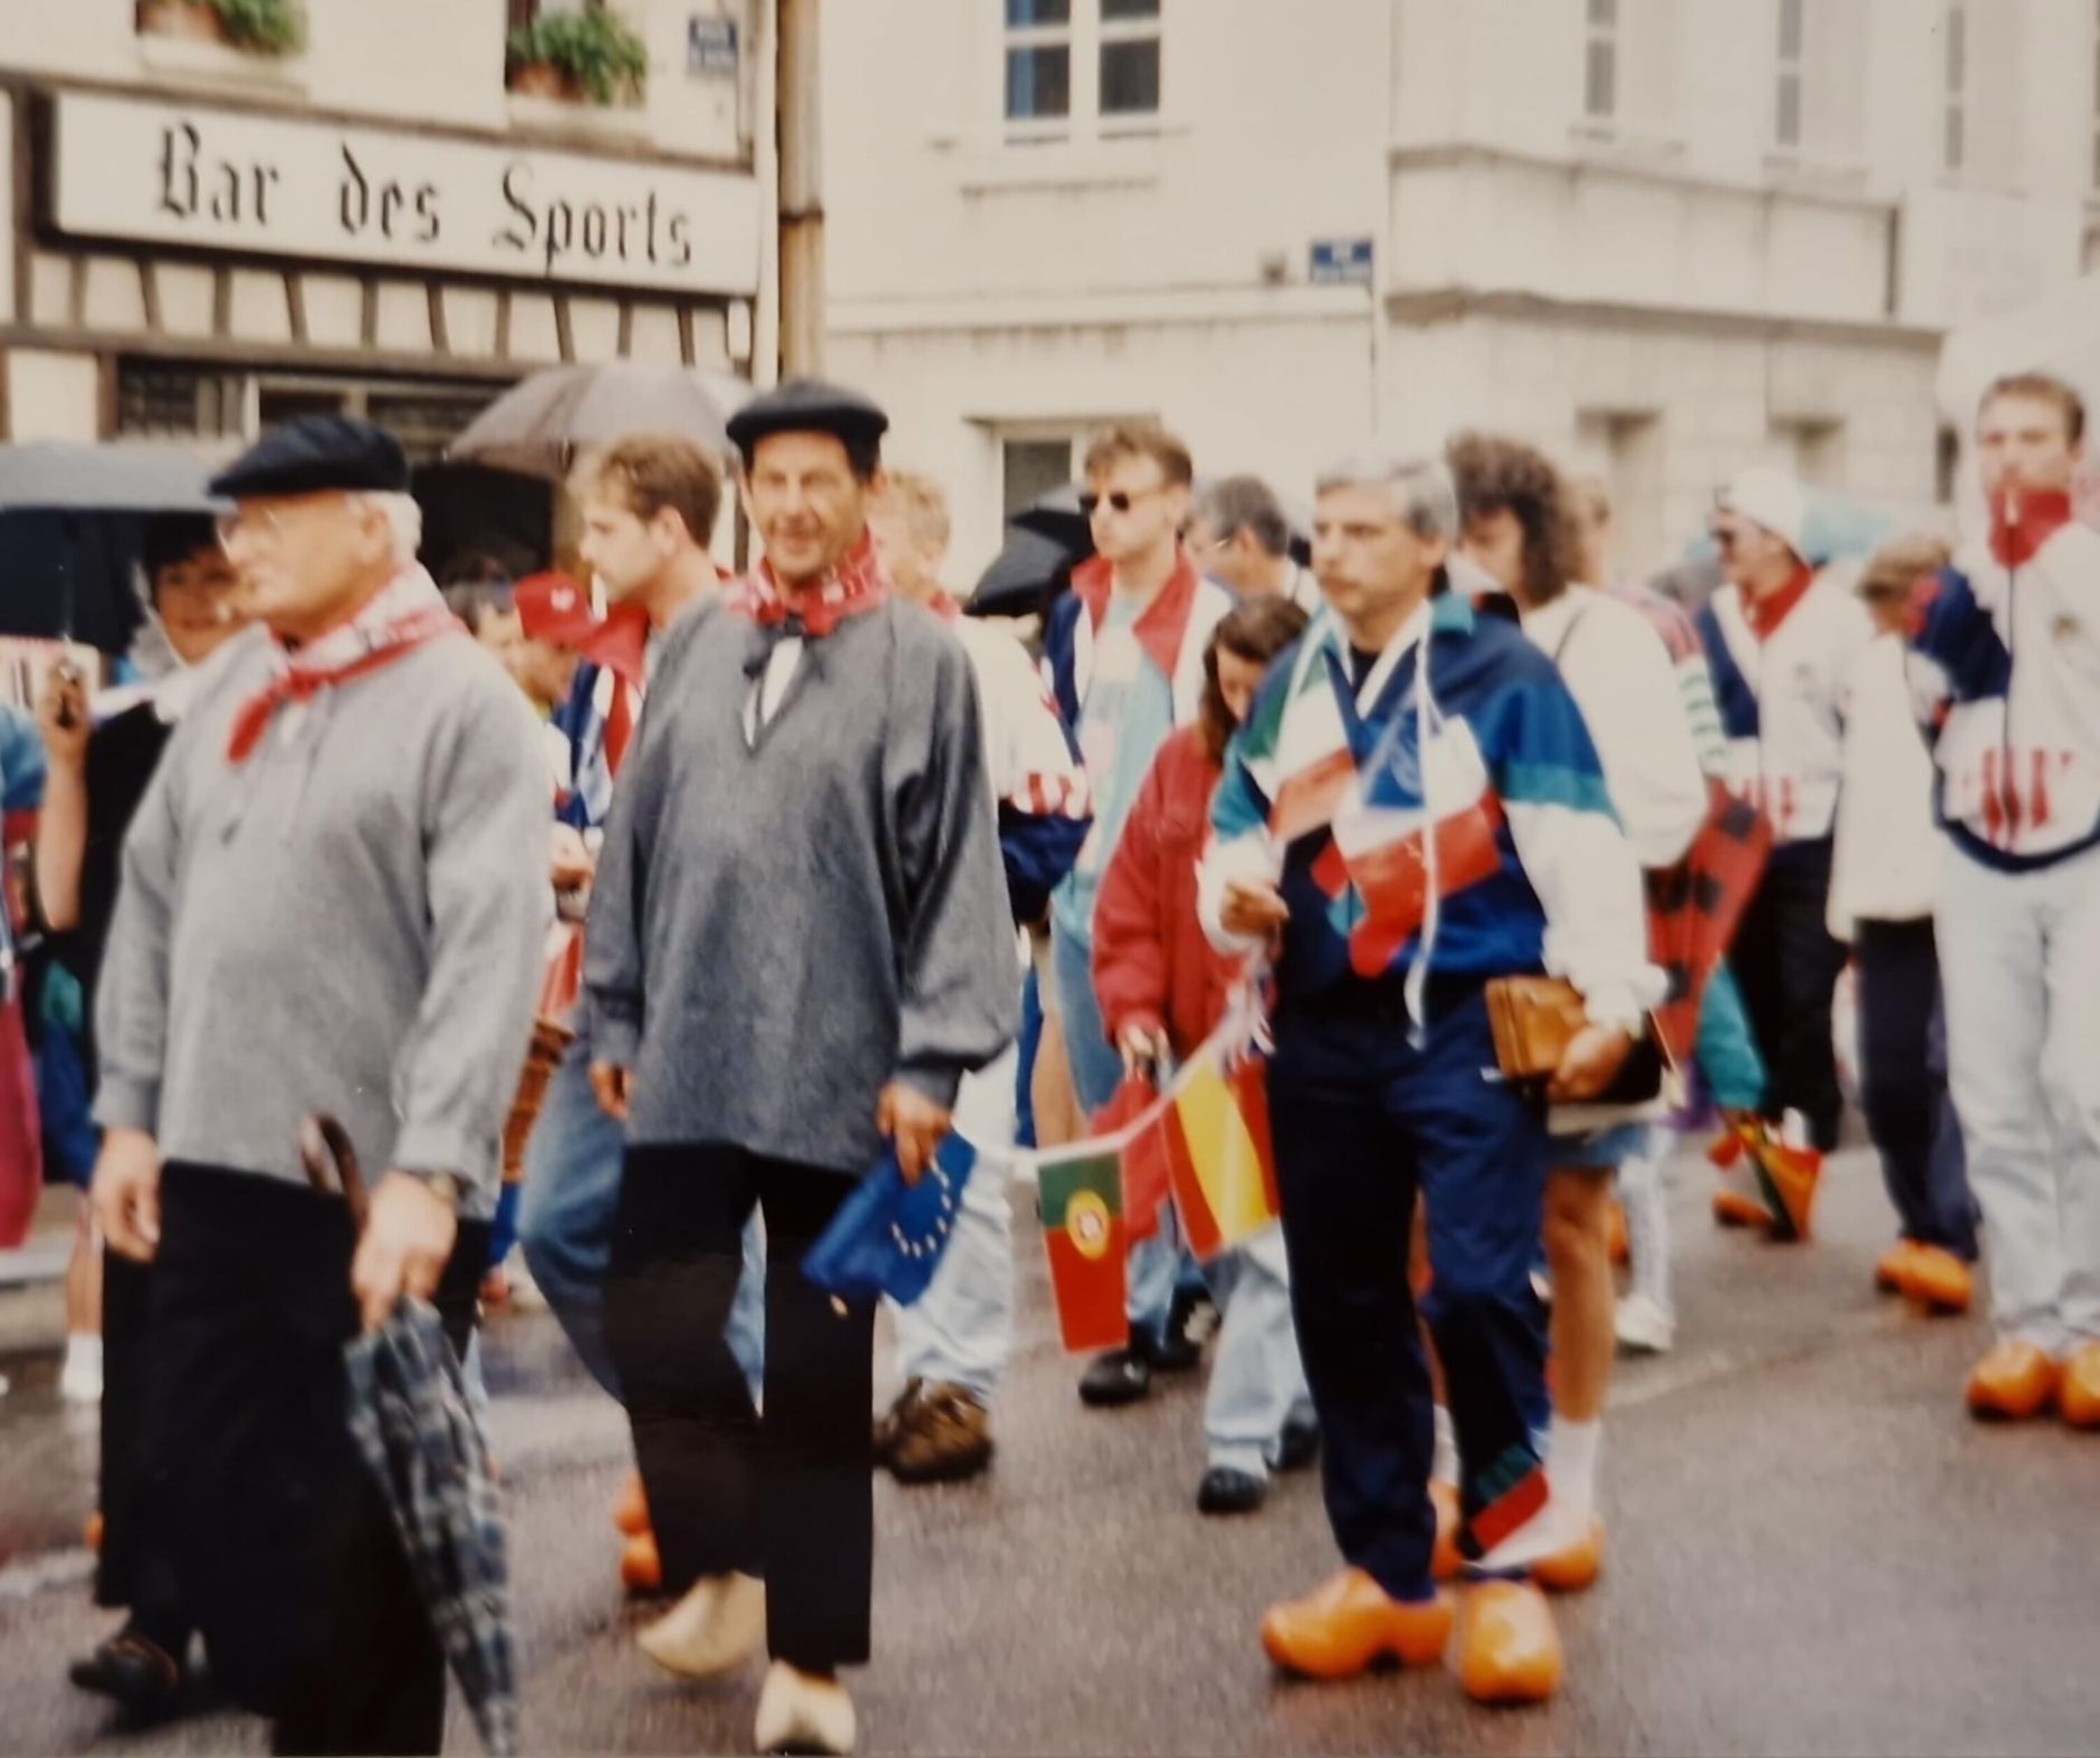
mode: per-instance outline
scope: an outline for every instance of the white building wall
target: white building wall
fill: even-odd
[[[898,454],[943,474],[955,496],[964,571],[988,555],[998,529],[998,434],[1128,413],[1159,413],[1188,434],[1202,471],[1255,468],[1299,500],[1335,438],[1432,447],[1458,425],[1512,430],[1613,482],[1641,567],[1666,560],[1701,526],[1714,485],[1747,462],[1767,457],[1898,515],[1926,515],[1935,499],[1934,366],[1944,329],[2074,275],[2100,213],[2092,182],[2094,23],[2090,0],[1968,0],[1964,165],[1944,165],[1948,55],[1944,0],[1805,0],[1799,139],[1779,139],[1780,0],[1618,0],[1613,114],[1586,114],[1584,77],[1592,33],[1582,0],[1165,0],[1163,108],[1157,139],[1074,148],[1006,145],[999,123],[999,8],[986,0],[920,0],[910,7],[834,7],[826,17],[834,363],[898,412]],[[1361,290],[1303,288],[1310,240],[1357,236],[1379,240],[1375,397],[1361,376],[1374,352]],[[1282,285],[1261,278],[1269,255],[1282,256]]]

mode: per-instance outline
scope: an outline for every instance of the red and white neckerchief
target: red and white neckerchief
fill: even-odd
[[[854,548],[814,583],[783,588],[768,560],[762,560],[732,592],[728,601],[731,610],[765,629],[810,640],[824,639],[844,620],[878,608],[891,596],[892,585],[871,535],[864,532]]]
[[[1814,583],[1815,574],[1802,562],[1781,588],[1761,597],[1744,592],[1739,597],[1745,623],[1760,644],[1769,640],[1791,611],[1799,604]]]
[[[295,650],[277,645],[271,650],[276,674],[236,714],[227,748],[228,761],[239,767],[254,753],[280,707],[307,703],[324,690],[378,671],[429,641],[448,633],[465,632],[464,627],[449,611],[426,571],[417,566],[399,575],[349,622]]]
[[[2031,562],[2049,538],[2076,517],[2070,494],[2063,491],[2045,491],[2018,495],[2002,491],[1992,497],[1989,541],[1992,553],[2001,566],[2011,570]]]
[[[642,698],[646,682],[646,645],[652,628],[647,613],[638,606],[623,605],[611,611],[583,650],[582,658],[611,674],[613,681],[605,716],[603,743],[608,772],[616,778],[638,720]]]

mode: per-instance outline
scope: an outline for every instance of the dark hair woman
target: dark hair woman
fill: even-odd
[[[1188,1058],[1218,1026],[1238,966],[1209,947],[1198,919],[1195,870],[1207,837],[1209,805],[1232,734],[1244,720],[1269,663],[1297,640],[1308,621],[1305,612],[1284,598],[1260,598],[1244,602],[1217,624],[1206,655],[1206,684],[1198,718],[1163,744],[1141,786],[1099,890],[1094,921],[1093,981],[1104,1025],[1131,1069]],[[1291,1324],[1280,1238],[1270,1233],[1251,1240],[1208,1269],[1224,1315],[1205,1415],[1207,1468],[1197,1496],[1199,1509],[1213,1514],[1252,1511],[1265,1497],[1268,1469],[1309,1462],[1316,1435]]]

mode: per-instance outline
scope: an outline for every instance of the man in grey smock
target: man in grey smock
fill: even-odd
[[[886,418],[854,394],[797,381],[752,403],[730,425],[743,464],[743,494],[768,558],[724,601],[703,605],[669,631],[607,829],[588,928],[585,978],[600,1099],[627,1121],[629,1141],[607,1293],[607,1328],[670,1590],[684,1596],[645,1645],[653,1657],[689,1676],[728,1670],[766,1639],[773,1659],[757,1717],[761,1749],[849,1750],[854,1716],[836,1670],[867,1659],[872,1527],[871,1434],[872,1306],[836,1302],[802,1276],[801,1258],[889,1140],[908,1179],[922,1172],[945,1132],[960,1077],[994,1060],[1017,1027],[1009,916],[970,661],[932,612],[894,597],[865,523]],[[741,1229],[756,1205],[768,1232],[767,1345],[762,1421],[721,1336],[739,1274]]]
[[[399,446],[375,427],[313,416],[273,430],[214,485],[237,505],[222,535],[260,620],[214,656],[133,819],[97,1004],[103,1065],[95,1113],[106,1130],[93,1196],[109,1249],[150,1263],[148,1453],[163,1484],[184,1599],[197,1614],[215,1678],[246,1707],[275,1717],[280,1751],[436,1751],[443,1733],[444,1665],[394,1528],[348,1435],[343,1345],[408,1294],[435,1301],[464,1346],[497,1189],[499,1135],[523,1063],[550,908],[545,881],[549,786],[537,730],[516,688],[449,614],[415,557],[420,522]],[[300,1126],[314,1113],[338,1118],[376,1178],[361,1240],[341,1198],[311,1189],[301,1169]]]

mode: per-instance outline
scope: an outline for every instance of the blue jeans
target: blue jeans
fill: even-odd
[[[520,1240],[532,1276],[589,1372],[609,1395],[619,1397],[616,1377],[603,1330],[603,1295],[625,1147],[624,1128],[600,1108],[589,1081],[589,1046],[579,1038],[550,1077],[527,1148],[518,1225]],[[744,1274],[726,1326],[729,1344],[757,1401],[762,1392],[764,1347],[764,1251],[759,1222],[755,1214],[743,1236]]]
[[[1124,1077],[1120,1052],[1108,1042],[1092,986],[1091,946],[1052,929],[1052,971],[1064,1043],[1079,1106],[1088,1119],[1109,1103]],[[1144,1333],[1156,1343],[1164,1340],[1183,1256],[1179,1234],[1171,1211],[1162,1214],[1158,1234],[1132,1246],[1128,1257],[1127,1311],[1133,1333]]]
[[[1223,1315],[1206,1397],[1204,1421],[1207,1465],[1263,1478],[1277,1459],[1283,1427],[1290,1418],[1310,1419],[1311,1400],[1290,1308],[1290,1286],[1285,1244],[1281,1228],[1273,1226],[1203,1267],[1208,1284]]]
[[[1011,1359],[1014,1332],[1014,1306],[1011,1172],[1004,1150],[1012,1137],[1017,1051],[1011,1048],[994,1064],[964,1080],[955,1112],[956,1132],[977,1148],[980,1157],[964,1191],[946,1251],[924,1296],[910,1307],[891,1304],[900,1373],[906,1378],[959,1386],[988,1406]]]

